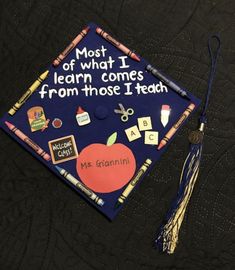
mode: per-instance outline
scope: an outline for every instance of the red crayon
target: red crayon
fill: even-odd
[[[34,150],[35,152],[47,161],[50,161],[51,159],[50,155],[48,154],[34,142],[27,136],[12,124],[6,121],[5,122],[5,123],[10,130],[18,137]]]
[[[100,35],[105,39],[115,46],[117,48],[127,55],[133,59],[137,61],[140,61],[140,59],[134,52],[130,50],[125,46],[118,41],[112,37],[107,33],[102,30],[101,28],[97,27],[96,29],[96,33]]]
[[[76,37],[66,48],[53,62],[53,66],[56,67],[60,64],[63,60],[74,48],[87,34],[90,29],[90,27],[88,26],[84,28]]]

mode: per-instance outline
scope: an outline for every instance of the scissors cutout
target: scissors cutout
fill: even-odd
[[[129,116],[130,116],[134,114],[134,110],[132,108],[128,108],[127,111],[121,103],[117,104],[119,105],[120,109],[115,109],[114,112],[120,114],[122,114],[121,119],[122,122],[127,122],[129,118]]]

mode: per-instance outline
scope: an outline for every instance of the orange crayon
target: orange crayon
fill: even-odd
[[[18,137],[34,150],[35,152],[47,161],[50,161],[51,159],[50,155],[48,154],[34,142],[27,136],[21,131],[12,124],[6,121],[5,122],[5,123],[10,130]]]
[[[112,44],[117,48],[123,52],[123,53],[127,55],[133,59],[137,61],[140,61],[140,58],[132,51],[118,41],[112,37],[107,33],[102,30],[101,28],[97,27],[96,29],[96,33],[100,35],[105,39]]]
[[[61,63],[64,59],[74,48],[87,34],[90,29],[90,27],[88,26],[84,28],[76,37],[66,48],[53,62],[53,66],[56,67]]]
[[[159,150],[163,147],[165,146],[175,133],[181,125],[194,109],[195,107],[196,106],[192,103],[191,103],[180,117],[179,119],[167,133],[162,140],[161,140],[157,149]]]

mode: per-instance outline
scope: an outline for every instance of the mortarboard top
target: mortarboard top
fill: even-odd
[[[88,201],[111,220],[115,217],[122,207],[115,208],[118,199],[129,183],[136,175],[148,158],[152,161],[143,172],[141,179],[150,172],[151,168],[167,148],[167,145],[160,150],[157,150],[157,145],[169,130],[178,120],[191,103],[195,104],[195,110],[201,101],[187,91],[190,100],[183,98],[168,86],[146,71],[146,67],[149,63],[141,57],[139,62],[132,59],[96,33],[97,26],[91,22],[89,32],[57,67],[49,66],[49,75],[21,108],[11,117],[7,112],[0,121],[2,128],[25,148],[79,193]],[[47,161],[43,159],[7,128],[4,121],[9,121],[36,143],[46,152],[52,156],[52,161]],[[97,196],[105,202],[102,207],[89,198],[79,189],[61,175],[56,168],[57,165],[65,170],[93,190]],[[29,118],[34,119],[39,118],[39,122],[35,122],[34,128],[40,125],[40,119],[42,112],[46,115],[44,119],[50,119],[48,126],[43,132],[40,130],[32,131],[32,124],[30,125]],[[170,113],[168,122],[165,127],[161,122],[161,112],[163,104],[170,106]],[[123,105],[125,110],[132,109],[124,115],[114,112],[114,110],[121,110],[119,104]],[[30,108],[34,108],[31,114]],[[175,137],[176,132],[170,141]],[[139,181],[135,188],[139,185]]]

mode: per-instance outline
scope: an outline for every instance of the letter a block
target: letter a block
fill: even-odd
[[[140,117],[142,118],[138,118],[138,123],[139,129],[140,131],[151,130],[152,128],[151,118],[149,117]]]
[[[126,132],[127,137],[130,142],[140,138],[141,136],[141,135],[138,129],[137,125],[136,125],[134,126],[133,126],[127,129],[125,129],[125,134]]]

